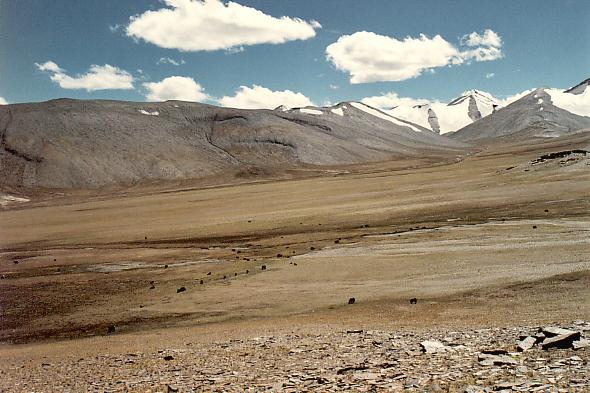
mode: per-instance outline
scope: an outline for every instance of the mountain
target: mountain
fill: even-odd
[[[566,93],[579,94],[583,94],[586,90],[586,89],[590,84],[590,78],[588,78],[577,85],[573,87],[568,89],[565,91]]]
[[[476,90],[471,90],[465,92],[460,96],[448,103],[434,102],[412,106],[398,106],[386,112],[401,119],[413,122],[438,134],[443,134],[455,131],[468,125],[492,113],[500,106],[500,102],[488,93]]]
[[[559,89],[545,88],[536,89],[488,116],[453,133],[448,136],[454,139],[470,143],[501,138],[518,139],[558,137],[575,133],[579,130],[590,127],[590,91],[587,80],[573,88],[565,91]]]
[[[236,173],[250,167],[290,168],[311,165],[336,165],[385,160],[395,157],[422,157],[455,154],[464,148],[464,144],[434,134],[420,127],[359,103],[342,103],[332,107],[265,110],[237,110],[196,103],[173,101],[158,103],[140,103],[116,101],[59,99],[41,103],[0,105],[0,186],[20,187],[71,188],[98,187],[113,184],[127,184],[144,181],[196,178],[224,173]]]

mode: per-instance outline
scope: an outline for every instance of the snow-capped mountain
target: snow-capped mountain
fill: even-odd
[[[434,102],[411,106],[397,106],[385,112],[394,116],[417,124],[438,134],[444,134],[458,130],[492,113],[501,106],[500,101],[488,93],[477,90],[472,90],[462,93],[460,96],[448,103]]]
[[[499,109],[492,114],[449,135],[452,138],[466,142],[470,142],[500,138],[520,139],[557,137],[575,133],[579,130],[590,127],[590,94],[589,79],[569,89],[541,88],[526,92],[503,108]]]

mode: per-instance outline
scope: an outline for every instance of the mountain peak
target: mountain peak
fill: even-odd
[[[565,93],[578,94],[582,94],[590,84],[590,78],[588,78],[583,81],[577,85],[565,90]]]

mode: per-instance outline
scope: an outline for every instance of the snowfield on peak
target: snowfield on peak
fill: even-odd
[[[477,90],[464,91],[460,96],[448,103],[436,101],[412,106],[404,105],[400,105],[388,110],[383,110],[387,113],[401,119],[414,123],[431,130],[436,133],[443,134],[453,132],[466,126],[483,117],[485,117],[492,113],[501,106],[500,101],[493,97],[491,94]]]
[[[550,96],[552,102],[555,106],[577,115],[582,116],[590,117],[590,89],[586,88],[582,93],[575,94],[566,92],[559,89],[544,89],[546,93]]]
[[[342,108],[338,108],[334,109],[331,109],[330,111],[335,114],[340,116],[344,116],[344,113]]]
[[[409,124],[399,120],[394,117],[393,116],[381,111],[368,106],[362,103],[356,102],[351,102],[350,105],[362,111],[374,116],[388,121],[397,125],[410,128],[417,132],[421,132],[421,130]]]
[[[322,111],[314,109],[306,108],[301,108],[298,110],[302,113],[314,115],[322,115],[323,113]]]
[[[157,111],[150,112],[143,109],[139,109],[138,112],[145,115],[154,116],[159,116],[159,112]]]

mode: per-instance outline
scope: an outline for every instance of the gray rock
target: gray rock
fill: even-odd
[[[584,348],[590,348],[590,340],[586,339],[579,339],[581,340],[574,341],[572,344],[572,346],[574,350],[578,350]]]
[[[541,343],[541,347],[546,350],[552,348],[570,348],[573,346],[573,342],[580,339],[580,332],[568,332],[570,333],[563,334],[549,338],[547,338]]]
[[[442,342],[434,340],[426,340],[428,341],[424,341],[420,342],[420,345],[423,352],[431,354],[434,353],[442,353],[452,351],[454,350],[450,347],[445,345]]]
[[[518,342],[518,343],[517,347],[518,351],[522,352],[526,351],[530,349],[534,346],[536,342],[536,338],[529,336],[524,339]]]
[[[552,337],[560,335],[564,335],[566,334],[573,333],[574,331],[553,326],[548,326],[550,327],[545,327],[541,329],[541,332],[547,337]]]
[[[478,360],[479,358],[480,365],[488,366],[497,365],[516,365],[519,363],[514,359],[507,355],[500,355],[480,354]]]

